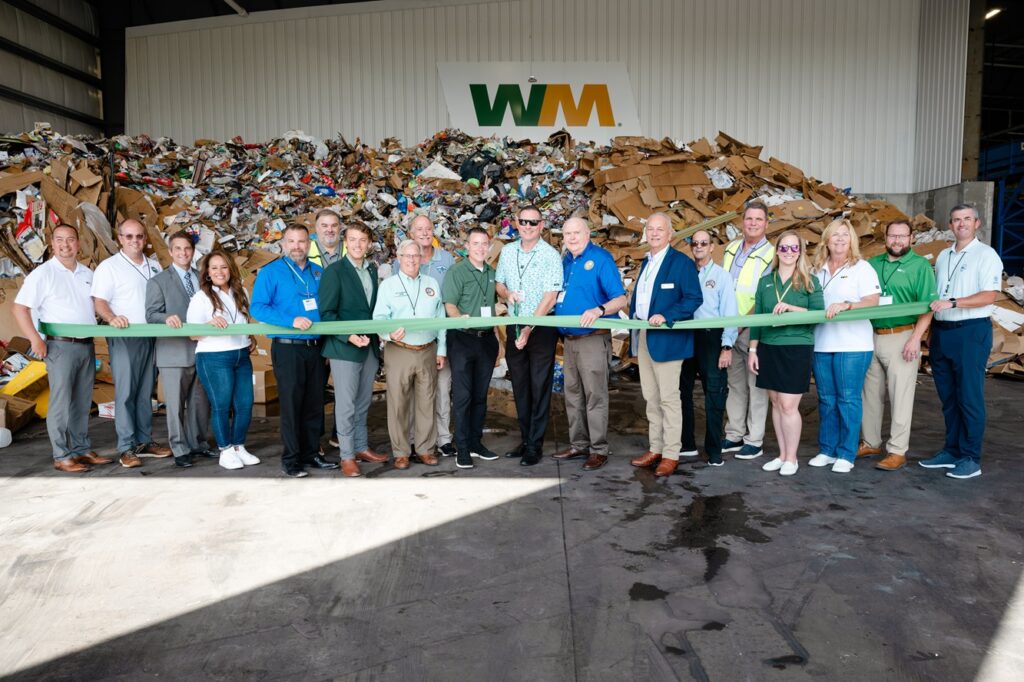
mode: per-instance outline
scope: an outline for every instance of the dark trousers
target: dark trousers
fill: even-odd
[[[544,435],[548,424],[553,376],[553,368],[557,339],[557,329],[548,327],[535,327],[531,333],[527,345],[521,351],[515,347],[513,331],[516,327],[509,327],[506,345],[506,358],[525,452],[536,454],[542,453]]]
[[[933,324],[929,348],[929,359],[932,369],[935,386],[941,402],[946,431],[944,450],[955,458],[968,458],[980,463],[982,442],[986,419],[984,392],[985,371],[988,356],[992,346],[992,329],[989,317],[959,322],[945,323],[936,320]]]
[[[487,395],[498,351],[498,340],[492,332],[480,337],[454,330],[447,334],[448,360],[451,366],[452,386],[453,391],[452,408],[455,426],[455,446],[461,452],[470,452],[482,444],[482,434],[487,408]]]
[[[287,471],[300,470],[319,453],[319,440],[323,425],[323,407],[324,365],[319,346],[307,346],[282,343],[275,339],[271,348],[272,363],[278,387],[280,406],[280,429],[284,450],[282,456],[282,468]]]
[[[722,329],[695,330],[694,339],[694,356],[683,361],[680,379],[680,387],[682,406],[682,451],[696,451],[695,430],[695,418],[693,394],[695,380],[699,375],[705,398],[706,425],[704,443],[706,454],[710,457],[720,457],[723,417],[728,391],[728,376],[727,369],[718,369],[718,360],[721,350]]]

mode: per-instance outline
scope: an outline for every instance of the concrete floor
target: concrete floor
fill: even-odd
[[[183,679],[362,680],[1024,680],[1024,618],[1021,415],[1019,383],[991,379],[987,386],[989,414],[983,477],[959,482],[914,465],[892,474],[862,464],[846,477],[804,466],[791,480],[760,471],[760,463],[730,460],[720,469],[690,463],[668,481],[628,466],[627,457],[645,449],[637,420],[642,404],[635,385],[620,384],[613,393],[616,460],[594,474],[548,458],[532,469],[504,459],[463,472],[448,458],[437,468],[363,467],[368,476],[353,481],[320,471],[302,481],[280,476],[275,419],[254,424],[250,449],[266,460],[259,466],[229,473],[208,460],[189,470],[176,470],[169,460],[148,459],[140,470],[111,465],[77,477],[50,469],[44,426],[37,423],[0,454],[0,675],[23,680]],[[912,456],[928,455],[942,443],[941,418],[931,379],[920,377]],[[801,461],[813,454],[817,423],[809,395]],[[386,445],[382,403],[373,404],[371,443]],[[96,419],[93,431],[97,446],[113,443],[113,424]],[[547,443],[548,454],[564,445],[564,419],[558,418]],[[493,435],[489,445],[502,453],[513,437]],[[489,426],[507,429],[511,420],[492,414]]]

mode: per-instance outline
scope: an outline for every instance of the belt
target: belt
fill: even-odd
[[[585,334],[575,335],[565,334],[563,339],[572,340],[577,340],[593,336],[601,335],[606,334],[610,334],[610,330],[604,329],[599,329]]]
[[[275,338],[271,341],[289,345],[295,345],[307,347],[319,347],[320,343],[320,339],[304,339],[282,338]]]
[[[478,338],[484,338],[488,336],[493,335],[493,328],[487,328],[485,329],[470,329],[454,330],[461,333]]]
[[[889,328],[875,328],[873,333],[882,335],[895,334],[914,329],[915,325],[912,323]]]
[[[987,317],[983,318],[975,318],[957,321],[947,321],[933,320],[933,327],[941,329],[951,329],[977,325],[978,324],[983,324],[990,325],[991,323],[990,318]]]
[[[48,336],[48,340],[67,342],[85,344],[93,345],[93,338],[81,338],[58,336]]]
[[[390,343],[402,348],[415,351],[422,351],[427,349],[436,344],[436,341],[432,341],[428,343],[420,345],[416,345],[408,344],[398,341],[391,340]]]

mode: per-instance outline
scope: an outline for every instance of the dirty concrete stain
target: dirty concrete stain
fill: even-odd
[[[632,601],[655,601],[667,597],[670,593],[661,589],[656,586],[644,583],[635,582],[630,589],[629,596]]]

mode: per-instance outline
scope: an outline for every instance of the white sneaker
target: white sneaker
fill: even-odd
[[[783,461],[779,458],[776,458],[769,461],[762,466],[762,469],[765,471],[772,472],[780,470],[784,465]]]
[[[255,465],[260,463],[260,459],[248,452],[244,445],[237,445],[234,449],[238,458],[243,465]]]
[[[837,458],[828,456],[820,453],[808,462],[809,466],[816,467],[822,467],[837,463]]]
[[[219,461],[219,465],[226,469],[233,470],[243,468],[243,464],[233,447],[229,447],[221,450]]]
[[[837,473],[847,473],[851,472],[854,468],[854,463],[847,460],[840,459],[835,461],[832,467],[832,472]]]
[[[689,451],[681,451],[680,454],[681,457],[695,457],[699,454],[697,450],[691,450]]]
[[[798,470],[799,466],[797,462],[790,462],[788,461],[783,463],[779,472],[780,476],[791,476],[796,474]]]

